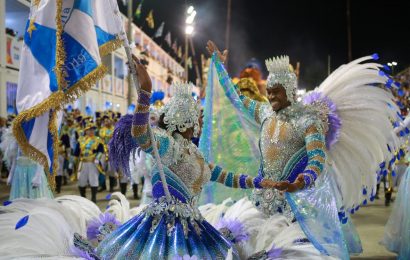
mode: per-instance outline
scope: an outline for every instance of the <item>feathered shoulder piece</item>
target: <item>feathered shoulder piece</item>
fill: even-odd
[[[323,124],[323,129],[326,134],[326,146],[329,151],[333,145],[337,142],[340,134],[341,126],[341,119],[336,110],[336,106],[331,99],[327,97],[320,92],[313,91],[309,93],[305,96],[303,100],[304,104],[310,106],[311,110],[317,113],[317,115]]]
[[[378,59],[377,54],[358,59],[340,67],[336,70],[318,87],[312,92],[306,94],[303,99],[304,104],[316,108],[319,116],[327,125],[326,138],[326,143],[328,151],[327,161],[331,164],[331,176],[335,181],[341,194],[343,209],[353,212],[362,204],[366,204],[368,199],[373,199],[376,191],[377,177],[376,173],[380,163],[391,157],[391,153],[399,147],[399,139],[393,135],[391,119],[398,117],[398,109],[388,88],[392,81],[381,69],[382,65],[368,61]]]

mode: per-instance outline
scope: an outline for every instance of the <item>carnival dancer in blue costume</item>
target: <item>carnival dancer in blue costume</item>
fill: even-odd
[[[239,175],[224,171],[220,167],[207,163],[197,148],[191,141],[192,137],[198,135],[199,127],[200,106],[192,97],[192,86],[188,84],[174,84],[175,94],[162,110],[158,129],[151,129],[149,125],[149,114],[151,91],[151,81],[144,67],[137,61],[137,72],[141,87],[138,99],[138,104],[134,116],[124,116],[117,125],[110,146],[110,159],[115,167],[121,167],[124,173],[129,175],[129,154],[137,148],[153,155],[156,144],[159,151],[161,165],[157,163],[153,170],[152,180],[154,201],[147,206],[142,213],[136,216],[108,235],[101,241],[95,251],[89,252],[101,259],[171,259],[188,255],[195,256],[199,259],[224,259],[228,254],[229,249],[233,252],[233,258],[237,258],[236,250],[232,248],[232,244],[221,235],[217,230],[204,220],[196,206],[196,202],[204,184],[209,181],[219,182],[227,186],[235,188],[272,188],[277,186],[275,182],[261,178],[253,178],[247,175]],[[88,247],[80,241],[76,241],[77,247],[85,249]],[[161,176],[162,165],[167,185],[165,186]],[[154,139],[151,138],[150,133],[154,134]]]
[[[282,250],[281,258],[295,259],[300,258],[325,258],[329,256],[341,259],[349,259],[349,253],[361,253],[360,239],[348,219],[348,213],[354,213],[361,205],[374,198],[376,188],[378,163],[392,157],[388,147],[397,148],[397,138],[392,137],[392,126],[389,118],[397,118],[398,109],[393,102],[391,93],[374,84],[386,84],[392,83],[376,63],[361,63],[372,58],[377,59],[377,55],[365,57],[354,61],[337,69],[315,90],[304,97],[303,102],[296,102],[296,77],[289,65],[289,58],[285,56],[269,59],[266,63],[269,74],[267,82],[267,88],[269,103],[262,103],[252,100],[241,94],[232,82],[223,65],[226,52],[222,54],[213,42],[208,42],[208,50],[212,55],[211,69],[233,105],[241,111],[245,108],[259,125],[260,129],[259,147],[261,155],[260,177],[271,179],[279,184],[277,189],[255,190],[252,197],[253,204],[265,215],[257,224],[259,231],[249,235],[257,257],[268,257],[268,253],[276,248]],[[229,220],[235,221],[247,218],[244,209],[233,205],[237,213],[228,212],[222,220],[229,230]],[[212,118],[205,113],[205,127]],[[249,203],[240,202],[246,209]],[[233,219],[226,219],[229,214]],[[243,223],[246,230],[248,223]]]

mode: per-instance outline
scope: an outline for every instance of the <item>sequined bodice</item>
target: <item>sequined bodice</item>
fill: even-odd
[[[203,157],[196,146],[191,142],[185,139],[179,134],[174,134],[175,144],[174,144],[179,151],[177,162],[169,166],[169,169],[177,175],[182,181],[189,190],[194,197],[200,194],[205,183],[209,181],[211,177],[211,173],[210,169],[208,165],[205,161]]]
[[[293,155],[304,146],[304,134],[302,122],[302,107],[296,105],[287,108],[272,116],[266,119],[263,124],[261,130],[260,148],[262,156],[263,177],[268,177],[275,181],[283,180],[286,179],[282,172],[286,164]]]

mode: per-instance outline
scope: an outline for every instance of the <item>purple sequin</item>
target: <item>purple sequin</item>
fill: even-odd
[[[263,178],[264,177],[259,176],[255,178],[254,179],[253,184],[254,182],[254,187],[258,189],[262,189],[263,187],[259,184],[262,182]]]
[[[133,125],[135,125],[142,126],[147,124],[149,120],[149,114],[148,112],[144,113],[138,113],[140,112],[136,113],[135,112],[133,119]]]
[[[245,189],[247,188],[246,181],[246,180],[248,176],[249,175],[241,175],[239,180],[240,188]]]
[[[147,93],[141,91],[139,94],[138,99],[138,103],[142,105],[148,105],[150,104],[151,94]]]

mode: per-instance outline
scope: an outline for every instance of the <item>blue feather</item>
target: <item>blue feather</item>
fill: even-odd
[[[4,201],[3,204],[3,206],[7,206],[13,203],[12,202],[12,201]]]
[[[381,169],[385,168],[386,164],[386,162],[383,162],[379,165]]]
[[[383,65],[383,69],[387,71],[391,71],[390,67],[386,65]]]
[[[29,215],[25,216],[18,221],[15,227],[15,230],[17,230],[23,227],[27,224],[29,219]]]

